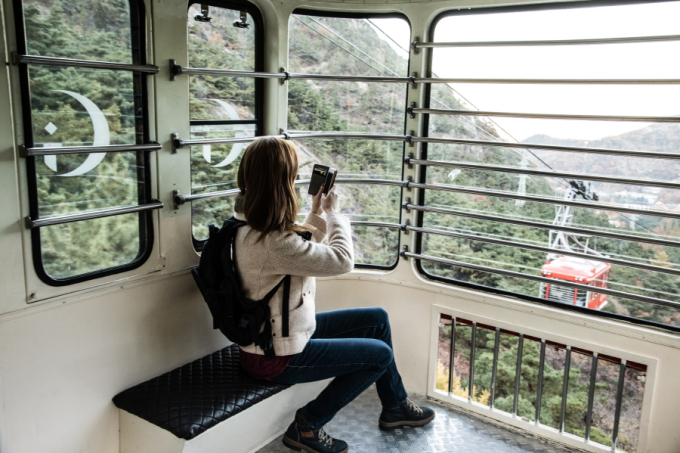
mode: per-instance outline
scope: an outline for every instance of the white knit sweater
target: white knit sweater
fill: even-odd
[[[281,233],[277,232],[271,233],[257,243],[259,232],[253,230],[247,225],[239,229],[235,242],[236,263],[245,296],[252,300],[260,300],[287,275],[291,275],[289,302],[289,337],[282,337],[281,309],[283,286],[279,289],[270,302],[274,349],[277,356],[293,355],[301,352],[315,330],[315,277],[340,275],[349,272],[353,269],[353,249],[350,224],[347,218],[338,212],[326,213],[326,220],[310,212],[304,223],[317,227],[310,242],[293,232]],[[259,346],[251,345],[240,348],[246,352],[264,355]],[[320,243],[328,233],[328,245]],[[245,220],[242,214],[236,213],[235,218]]]

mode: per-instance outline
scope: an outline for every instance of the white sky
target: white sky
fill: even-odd
[[[449,48],[434,50],[433,70],[439,77],[476,78],[680,78],[680,42],[538,47]],[[512,13],[451,16],[440,21],[435,31],[435,41],[537,40],[672,35],[680,35],[680,2]],[[472,103],[477,109],[517,112],[667,116],[680,114],[680,85],[509,85],[459,84],[452,87]],[[595,139],[645,127],[648,123],[588,121],[511,119],[493,118],[495,122],[518,140],[540,133],[562,138]],[[372,20],[404,47],[408,49],[407,24],[399,19]]]

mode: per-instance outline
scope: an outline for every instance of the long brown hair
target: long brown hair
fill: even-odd
[[[294,184],[299,167],[297,149],[291,142],[273,137],[263,137],[257,139],[248,146],[241,160],[238,172],[237,182],[241,193],[239,203],[250,227],[261,233],[259,240],[270,232],[291,230],[296,231],[304,231],[308,229],[296,224],[296,220],[299,206]]]

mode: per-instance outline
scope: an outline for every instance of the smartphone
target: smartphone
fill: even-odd
[[[337,174],[337,169],[319,164],[314,164],[308,193],[315,196],[318,192],[321,185],[324,185],[323,193],[327,195],[329,190],[332,188]]]

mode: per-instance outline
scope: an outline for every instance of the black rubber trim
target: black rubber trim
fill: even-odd
[[[254,119],[252,120],[192,120],[190,123],[191,126],[200,126],[223,125],[241,125],[254,124],[257,126],[259,120]]]
[[[350,19],[360,19],[383,18],[395,18],[404,19],[408,24],[411,29],[411,25],[409,19],[405,14],[396,12],[387,13],[373,12],[358,12],[354,13],[350,12],[345,12],[334,10],[323,10],[303,8],[298,8],[293,11],[292,15],[304,15],[320,17],[345,18]]]

